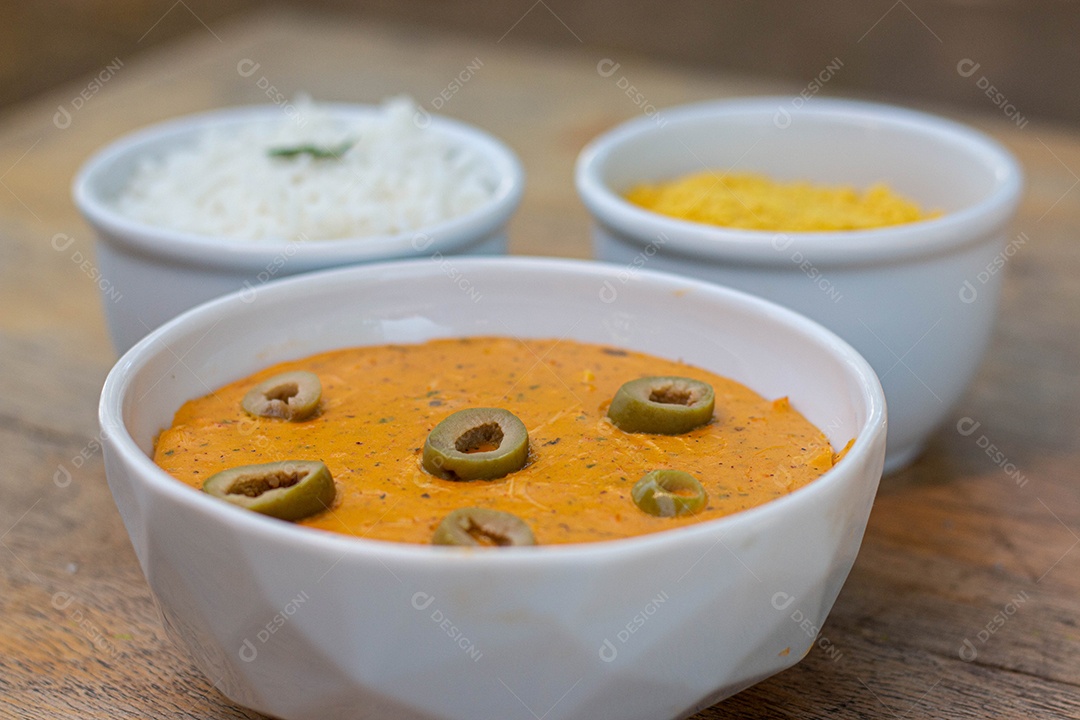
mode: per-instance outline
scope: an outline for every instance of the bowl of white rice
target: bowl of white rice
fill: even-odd
[[[261,286],[273,279],[324,268],[391,259],[429,257],[453,274],[452,256],[506,254],[506,224],[523,196],[524,174],[516,155],[497,138],[473,126],[420,111],[408,98],[392,98],[381,105],[325,104],[302,99],[287,106],[255,106],[224,109],[176,119],[129,134],[91,156],[76,176],[73,189],[74,202],[98,235],[97,256],[106,317],[114,346],[122,353],[155,327],[187,309],[227,292],[242,290],[254,301]]]

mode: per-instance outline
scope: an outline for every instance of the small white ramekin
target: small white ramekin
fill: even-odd
[[[625,123],[598,137],[582,151],[576,166],[576,189],[594,219],[594,252],[599,259],[623,265],[630,274],[644,267],[692,276],[758,294],[814,318],[852,344],[878,372],[888,401],[890,422],[886,471],[903,466],[917,455],[971,381],[987,345],[998,304],[1004,260],[1026,237],[1008,240],[1005,230],[1019,203],[1023,173],[1014,158],[996,141],[964,125],[935,116],[892,106],[845,100],[766,97],[712,102],[675,108]],[[779,180],[867,186],[879,182],[943,215],[937,219],[865,231],[784,233],[730,229],[674,219],[634,206],[621,196],[634,185],[705,171],[762,173]]]
[[[515,154],[497,138],[475,127],[443,117],[424,115],[424,127],[478,153],[492,168],[497,181],[491,200],[476,210],[438,224],[395,235],[301,242],[289,241],[245,241],[176,231],[133,220],[116,210],[115,203],[141,158],[159,156],[193,141],[203,131],[280,118],[282,110],[275,106],[254,106],[219,110],[171,120],[127,135],[96,153],[82,166],[73,183],[74,202],[98,236],[96,259],[102,277],[103,303],[113,345],[121,353],[154,328],[183,311],[213,297],[244,288],[250,291],[268,280],[319,269],[391,259],[466,254],[506,254],[506,224],[522,199],[525,175]],[[365,117],[379,111],[379,106],[328,104],[321,106],[344,118]]]

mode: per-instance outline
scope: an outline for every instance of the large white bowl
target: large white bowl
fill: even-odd
[[[219,110],[180,118],[131,133],[99,151],[84,164],[74,180],[73,194],[76,205],[98,235],[96,259],[102,278],[103,303],[113,345],[122,353],[152,329],[181,312],[214,297],[240,289],[256,287],[272,279],[325,268],[383,260],[465,254],[506,254],[506,224],[522,198],[525,175],[515,154],[499,140],[478,128],[439,116],[424,116],[426,131],[444,134],[455,144],[469,148],[490,164],[497,182],[492,199],[476,210],[434,225],[394,235],[303,242],[233,240],[153,226],[128,217],[115,209],[115,202],[142,158],[157,157],[194,142],[200,133],[283,117],[278,106],[254,106]],[[378,106],[339,104],[319,105],[344,119],[366,117],[381,110]]]
[[[839,334],[864,355],[879,374],[889,405],[890,424],[886,470],[897,468],[912,460],[970,383],[988,342],[997,307],[1006,248],[1006,226],[1018,205],[1023,175],[1014,158],[996,142],[973,129],[939,117],[887,105],[818,98],[798,105],[790,98],[768,97],[705,103],[662,111],[658,116],[630,121],[600,136],[584,149],[577,162],[576,181],[580,196],[594,218],[594,252],[599,259],[626,265],[631,272],[641,267],[680,273],[752,292],[804,313]],[[865,231],[782,233],[730,229],[673,219],[639,208],[621,197],[631,186],[706,170],[765,173],[775,178],[864,187],[882,181],[927,208],[945,211],[940,219]]]
[[[868,364],[838,337],[799,315],[740,292],[664,274],[643,273],[625,281],[618,267],[586,262],[532,259],[460,259],[451,274],[439,263],[416,261],[326,271],[269,284],[249,304],[237,293],[194,309],[149,335],[123,357],[105,382],[100,408],[108,482],[167,627],[219,690],[242,705],[289,720],[347,718],[522,718],[679,718],[794,664],[809,651],[856,557],[881,473],[885,438],[885,406],[879,383]],[[811,484],[756,509],[681,529],[624,540],[574,545],[473,551],[358,539],[291,525],[224,504],[170,477],[150,460],[155,437],[183,402],[273,363],[338,347],[481,335],[560,338],[611,344],[686,361],[737,379],[771,398],[785,395],[838,446],[856,439],[844,461]]]

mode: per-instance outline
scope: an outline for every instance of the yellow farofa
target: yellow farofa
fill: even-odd
[[[914,202],[897,194],[881,182],[861,192],[851,186],[829,186],[802,182],[780,183],[758,174],[729,174],[702,172],[655,185],[639,185],[626,193],[626,199],[643,208],[674,218],[732,228],[773,231],[829,231],[869,229],[919,221],[939,216],[941,212],[925,212]]]

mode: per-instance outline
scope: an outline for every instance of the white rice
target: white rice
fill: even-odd
[[[138,165],[125,191],[117,198],[117,210],[132,218],[159,227],[238,240],[319,240],[384,235],[413,231],[467,213],[491,199],[497,181],[493,169],[476,152],[457,146],[433,129],[422,129],[413,121],[417,106],[406,97],[386,101],[377,113],[367,118],[344,120],[309,100],[298,99],[299,115],[206,131],[194,143],[157,158],[147,158]],[[354,144],[338,158],[317,159],[306,153],[289,158],[271,157],[268,150],[308,145],[333,149],[350,142]]]

